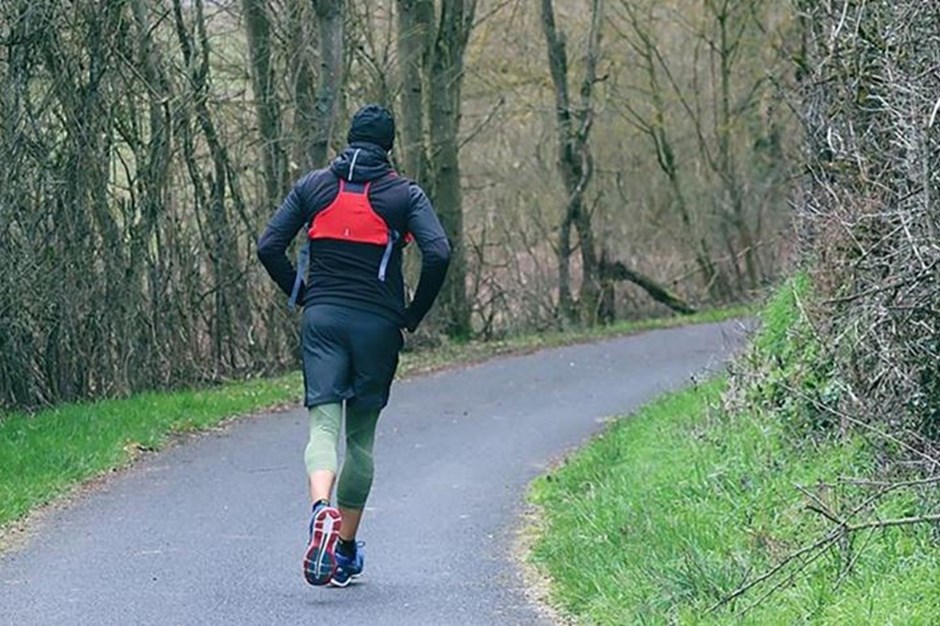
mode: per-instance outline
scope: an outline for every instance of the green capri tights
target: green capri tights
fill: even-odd
[[[364,508],[372,485],[374,471],[373,450],[375,430],[380,410],[358,410],[346,407],[346,453],[336,490],[337,503],[341,507],[360,510]],[[308,474],[325,470],[337,473],[337,448],[343,411],[340,402],[313,406],[310,410],[310,436],[305,452],[305,461]]]

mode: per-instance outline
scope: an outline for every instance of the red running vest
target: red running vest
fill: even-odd
[[[307,233],[310,239],[332,239],[386,246],[392,236],[386,221],[374,211],[368,196],[371,183],[366,182],[360,191],[349,191],[346,181],[339,179],[339,191],[332,203],[316,215]]]

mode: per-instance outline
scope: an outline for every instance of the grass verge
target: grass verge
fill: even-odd
[[[298,402],[302,377],[294,373],[282,377],[231,383],[193,391],[141,393],[128,398],[61,406],[29,415],[16,413],[0,416],[0,529],[24,517],[34,508],[49,503],[76,485],[109,471],[127,465],[142,452],[160,449],[177,434],[210,428],[231,417],[248,414],[281,404]],[[433,350],[403,353],[400,376],[414,375],[454,365],[475,363],[497,355],[515,353],[684,324],[715,322],[747,314],[749,310],[740,308],[714,311],[686,317],[622,323],[596,329],[516,337],[502,341],[458,343],[446,343]]]
[[[723,598],[826,532],[831,524],[806,509],[808,501],[795,486],[802,485],[837,511],[858,500],[853,488],[823,489],[818,486],[841,476],[863,477],[871,474],[879,453],[861,436],[798,439],[786,415],[768,411],[727,411],[718,407],[727,382],[721,379],[662,398],[628,419],[622,419],[556,470],[534,482],[530,499],[542,509],[541,530],[529,556],[551,578],[551,601],[581,624],[933,624],[940,612],[940,558],[929,526],[873,530],[854,535],[851,541],[795,563],[731,604],[709,611]],[[776,298],[765,318],[764,336],[756,340],[757,349],[779,344],[777,334],[792,326],[794,299],[785,296]],[[890,519],[910,515],[917,507],[910,494],[899,493],[880,502],[875,517]]]

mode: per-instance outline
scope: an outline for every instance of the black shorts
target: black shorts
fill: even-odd
[[[402,333],[395,323],[378,314],[347,307],[329,304],[315,304],[305,308],[302,329],[302,356],[305,387],[305,407],[347,400],[350,407],[366,410],[383,409],[388,401],[391,384],[394,378],[403,341]]]

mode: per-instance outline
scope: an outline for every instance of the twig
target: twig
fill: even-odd
[[[844,567],[837,580],[834,586],[836,589],[845,581],[849,574],[854,568],[858,560],[861,556],[867,546],[871,541],[876,529],[869,529],[864,543],[852,556],[848,564]]]
[[[822,515],[831,521],[838,524],[844,524],[844,520],[839,519],[830,509],[818,496],[802,486],[797,484],[795,488],[816,503],[815,505],[811,504],[806,507],[809,510],[813,511]]]
[[[852,525],[841,524],[833,528],[821,538],[789,555],[771,569],[755,579],[739,588],[707,609],[705,613],[708,614],[739,597],[751,589],[772,577],[794,561],[809,553],[824,548],[845,536],[862,530],[893,527],[932,522],[940,522],[940,513],[928,515],[870,521]],[[775,585],[772,591],[779,589],[782,585]],[[761,601],[770,595],[766,593],[761,597]],[[808,564],[819,557],[813,557]]]
[[[806,509],[817,513],[825,517],[834,523],[841,525],[845,524],[844,520],[840,519],[831,513],[825,508],[818,505],[811,505],[806,505]]]
[[[705,611],[705,615],[711,613],[722,606],[741,596],[751,589],[772,577],[783,569],[789,564],[802,556],[827,545],[838,539],[839,533],[831,531],[827,535],[787,556],[770,570],[759,576],[750,582],[742,586],[724,598],[715,603]]]
[[[878,481],[866,479],[850,478],[843,477],[838,479],[840,483],[857,486],[880,487],[893,487],[901,488],[935,484],[940,482],[940,476],[934,476],[929,478],[913,480],[893,482],[885,481]]]
[[[935,121],[938,113],[940,110],[940,99],[939,97],[932,109],[927,125],[928,129],[933,127]]]
[[[797,574],[804,571],[824,554],[824,550],[820,549],[808,559],[802,562],[799,568],[791,573],[785,578],[774,585],[760,596],[753,602],[742,610],[742,615],[757,607],[774,593],[792,582]]]
[[[916,516],[883,520],[878,520],[851,525],[845,527],[845,533],[851,533],[872,528],[885,528],[910,525],[932,522],[940,522],[940,513],[934,513],[920,516]]]
[[[506,101],[505,96],[501,95],[481,122],[464,137],[458,144],[458,151],[466,145],[475,139],[489,124]]]

